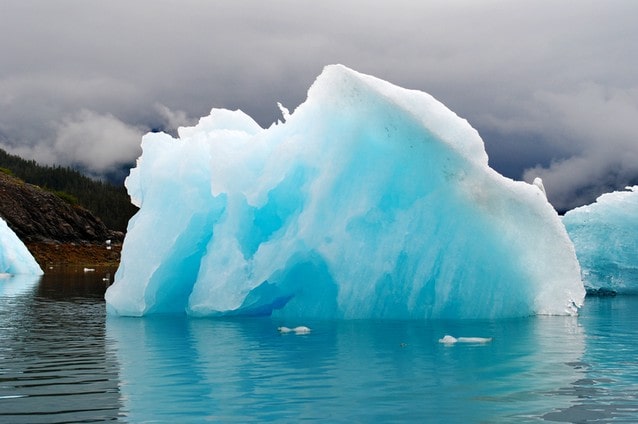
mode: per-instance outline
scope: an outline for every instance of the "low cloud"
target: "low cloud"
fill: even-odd
[[[140,129],[126,124],[109,114],[102,115],[89,110],[83,110],[62,121],[58,126],[55,140],[52,147],[60,162],[68,164],[78,165],[97,173],[103,173],[112,167],[116,167],[130,162],[141,153],[140,144],[142,133]]]
[[[304,100],[307,89],[326,64],[339,63],[405,87],[429,92],[477,128],[485,140],[493,167],[511,178],[543,176],[550,200],[561,209],[592,200],[595,195],[636,180],[638,53],[636,49],[638,3],[634,1],[559,3],[547,0],[512,2],[491,1],[425,2],[341,2],[334,0],[310,3],[287,0],[271,3],[206,2],[185,0],[178,5],[146,1],[85,3],[63,0],[56,2],[7,2],[3,6],[4,25],[0,25],[0,148],[46,163],[75,164],[96,175],[136,158],[141,134],[152,129],[174,133],[178,126],[191,124],[214,107],[243,110],[265,127],[279,118],[278,100],[292,110]]]
[[[56,164],[77,167],[87,170],[90,174],[98,176],[109,171],[113,168],[130,163],[141,153],[140,142],[144,130],[125,123],[110,114],[101,114],[85,109],[64,118],[59,122],[50,124],[51,132],[47,134],[50,138],[42,138],[33,144],[20,144],[16,145],[0,144],[2,148],[20,156],[34,159],[38,162],[51,165]]]

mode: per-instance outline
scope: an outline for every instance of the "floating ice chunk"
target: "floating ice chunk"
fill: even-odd
[[[618,191],[604,194],[597,199],[595,203],[568,211],[562,219],[576,249],[576,253],[581,265],[583,279],[588,290],[592,292],[605,293],[615,292],[620,293],[638,293],[638,186],[627,187],[625,191]]]
[[[482,344],[491,342],[493,340],[492,338],[476,337],[460,337],[456,338],[450,335],[446,335],[441,339],[439,339],[439,342],[447,345],[451,344],[460,343],[471,343]]]
[[[129,224],[114,284],[106,291],[107,309],[112,314],[141,316],[156,313],[186,313],[196,316],[271,315],[283,318],[492,318],[546,314],[575,314],[585,295],[573,247],[559,218],[538,187],[503,177],[490,168],[482,140],[469,124],[426,93],[402,88],[338,65],[327,67],[310,88],[307,100],[286,117],[285,122],[263,130],[242,111],[214,110],[194,127],[180,128],[178,140],[166,134],[147,134],[142,141],[143,153],[126,182],[132,201],[141,208]]]
[[[439,339],[439,343],[450,344],[452,344],[457,343],[458,339],[450,335],[446,335],[441,339]]]
[[[308,334],[312,331],[309,327],[303,326],[299,326],[292,328],[281,326],[282,327],[278,327],[278,331],[283,334],[291,333],[300,334]]]
[[[42,275],[43,271],[22,241],[17,236],[8,226],[5,220],[0,217],[0,274],[19,274]]]

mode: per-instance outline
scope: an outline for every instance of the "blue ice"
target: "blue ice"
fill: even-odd
[[[634,186],[622,191],[603,194],[594,203],[574,209],[566,213],[563,220],[569,235],[573,241],[582,271],[582,275],[586,288],[593,291],[605,290],[621,293],[638,293],[638,186]]]
[[[5,274],[23,274],[40,275],[44,273],[25,245],[9,227],[4,219],[0,218],[0,275]]]

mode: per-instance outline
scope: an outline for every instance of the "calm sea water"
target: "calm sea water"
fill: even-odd
[[[141,319],[105,317],[104,293],[108,269],[88,273],[71,268],[39,279],[0,279],[0,423],[133,422],[297,422],[301,421],[374,423],[381,422],[577,422],[581,423],[638,422],[638,297],[589,298],[579,317],[537,317],[513,320],[408,322],[402,321],[282,322],[269,319],[238,319],[228,320],[163,318]],[[443,335],[494,337],[492,343],[446,346],[437,342]],[[278,334],[278,325],[294,326],[304,324],[314,329],[309,335]]]

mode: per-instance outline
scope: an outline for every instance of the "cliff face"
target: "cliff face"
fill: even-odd
[[[42,242],[53,241],[65,243],[87,242],[92,243],[103,243],[108,239],[122,240],[123,234],[108,229],[101,220],[93,215],[87,210],[78,206],[71,205],[54,194],[16,178],[0,172],[0,215],[23,242]]]

